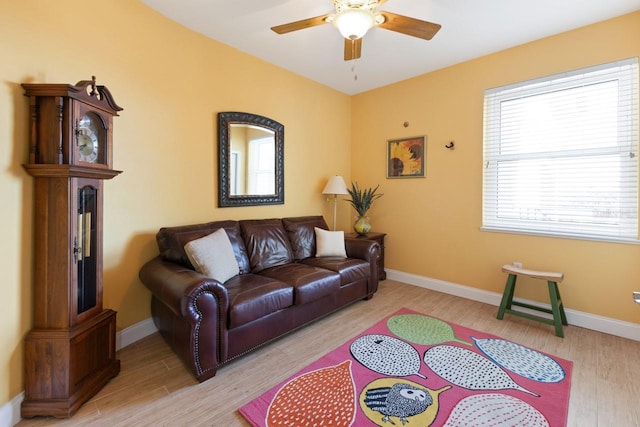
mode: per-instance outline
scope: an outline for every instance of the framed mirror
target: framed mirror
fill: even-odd
[[[260,115],[241,112],[219,112],[218,117],[218,149],[219,167],[218,181],[219,207],[251,206],[278,204],[284,204],[284,126],[276,121]]]

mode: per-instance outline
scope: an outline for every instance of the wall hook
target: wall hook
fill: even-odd
[[[445,149],[446,148],[450,150],[454,150],[455,148],[455,143],[454,141],[450,141],[450,143],[445,145]]]

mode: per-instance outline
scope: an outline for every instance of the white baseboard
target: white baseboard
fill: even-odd
[[[116,351],[117,351],[141,339],[158,331],[151,317],[144,320],[124,329],[116,334]]]
[[[475,288],[444,281],[406,273],[389,269],[385,269],[389,279],[465,298],[493,305],[497,307],[500,305],[502,294],[487,291]],[[640,324],[632,323],[565,308],[568,324],[626,338],[638,341],[640,341]],[[550,308],[550,306],[527,300],[519,300],[527,303],[541,305]],[[522,307],[518,310],[528,311]]]
[[[24,397],[24,392],[21,393],[8,402],[4,405],[0,407],[0,427],[11,427],[18,423],[21,419],[20,414],[20,406]]]
[[[140,322],[122,330],[116,333],[116,351],[121,349],[143,338],[156,332],[158,330],[150,317]],[[15,425],[21,420],[20,411],[21,404],[24,398],[24,392],[22,392],[0,408],[0,427],[10,427]]]
[[[386,268],[387,278],[412,285],[453,295],[493,305],[497,307],[500,303],[502,295],[500,294],[462,285],[393,270]],[[569,324],[634,340],[640,341],[640,325],[569,309],[565,309],[567,319]],[[121,331],[116,334],[116,349],[119,350],[157,331],[152,319],[148,318]],[[0,408],[0,427],[10,427],[20,422],[20,406],[24,397],[24,391]],[[524,302],[533,303],[525,300]]]

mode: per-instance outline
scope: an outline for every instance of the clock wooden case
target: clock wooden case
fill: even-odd
[[[24,165],[25,170],[35,178],[34,270],[34,326],[25,339],[25,396],[21,409],[22,417],[44,416],[69,417],[120,371],[120,363],[115,354],[116,312],[103,307],[103,181],[115,177],[122,171],[112,170],[112,122],[121,110],[106,87],[97,85],[94,77],[76,84],[22,84],[30,106],[30,130],[29,163]]]

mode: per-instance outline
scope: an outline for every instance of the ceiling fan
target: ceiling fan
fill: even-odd
[[[441,25],[385,11],[375,12],[377,7],[383,4],[388,0],[332,0],[337,13],[323,15],[277,26],[271,28],[275,33],[282,34],[308,28],[327,23],[333,23],[345,39],[344,46],[344,60],[347,61],[361,57],[362,38],[371,27],[376,26],[411,36],[429,40],[439,31]]]

